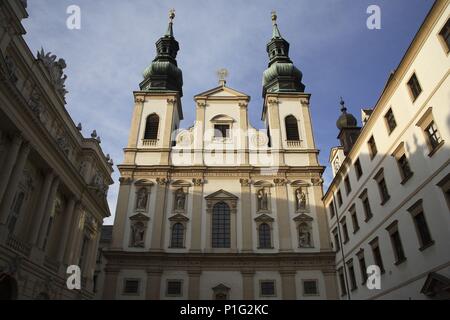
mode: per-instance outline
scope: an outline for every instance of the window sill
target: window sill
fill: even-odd
[[[435,241],[434,243],[434,240],[433,240],[427,244],[420,247],[419,250],[422,251],[423,251],[434,245]]]
[[[381,202],[380,205],[383,206],[389,201],[391,197],[389,196]]]
[[[357,290],[359,288],[355,287],[353,288],[351,288],[351,292],[353,292]]]
[[[273,247],[257,247],[257,250],[272,250],[275,248]]]
[[[411,174],[403,178],[402,182],[401,180],[401,185],[407,184],[405,183],[410,180],[412,178],[413,174],[412,172]]]
[[[361,229],[359,227],[353,231],[353,234],[355,234]]]
[[[445,141],[443,140],[433,149],[432,149],[428,155],[428,157],[432,157],[444,144]]]
[[[397,266],[403,263],[407,260],[405,256],[404,258],[397,260],[394,264]]]
[[[373,217],[373,215],[370,216],[365,218],[365,221],[366,223],[370,221]]]

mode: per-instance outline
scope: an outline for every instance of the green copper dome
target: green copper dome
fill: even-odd
[[[142,91],[178,91],[182,97],[182,86],[183,84],[182,71],[177,65],[176,57],[179,50],[179,45],[173,35],[173,20],[175,16],[174,11],[170,11],[170,19],[167,31],[164,36],[159,39],[156,43],[157,56],[155,57],[150,66],[145,69],[143,75],[144,79],[139,86]]]
[[[263,98],[266,93],[277,92],[304,92],[305,87],[302,82],[302,72],[297,68],[295,66],[289,57],[289,44],[281,35],[276,22],[277,17],[275,12],[272,12],[273,29],[272,38],[267,45],[267,52],[269,56],[269,62],[268,69],[265,70],[263,76]]]

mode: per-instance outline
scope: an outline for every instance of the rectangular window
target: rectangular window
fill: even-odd
[[[138,279],[125,279],[124,284],[123,290],[123,294],[130,295],[137,295],[139,294],[140,280]]]
[[[415,73],[411,76],[411,77],[407,84],[411,93],[413,100],[414,101],[415,101],[422,91],[422,89],[420,85],[417,77]]]
[[[343,233],[343,243],[345,244],[349,241],[349,237],[348,228],[346,222],[346,218],[344,217],[341,221]]]
[[[342,206],[343,202],[342,195],[340,190],[338,190],[337,194],[337,198],[339,207]]]
[[[359,229],[359,224],[357,216],[356,209],[355,205],[354,204],[350,210],[351,217],[352,221],[353,229],[353,233],[356,233]]]
[[[229,138],[230,136],[230,127],[229,125],[221,124],[215,124],[214,127],[214,137],[217,138]]]
[[[373,239],[370,244],[372,248],[372,251],[375,264],[376,265],[379,267],[382,274],[385,273],[381,252],[378,243],[378,238]]]
[[[398,229],[398,221],[396,220],[389,226],[386,229],[389,233],[393,249],[396,262],[394,263],[397,265],[401,263],[406,260],[406,256],[405,256],[400,236]]]
[[[432,122],[426,127],[425,131],[427,138],[432,150],[433,151],[439,147],[442,141],[440,134],[436,126],[434,121],[430,121]]]
[[[316,280],[304,280],[303,283],[303,295],[306,296],[314,296],[319,294],[318,289],[318,281]]]
[[[365,260],[364,251],[362,248],[357,254],[358,259],[359,263],[360,270],[362,282],[362,284],[363,286],[366,282],[368,277],[367,272],[366,262]]]
[[[335,210],[333,202],[331,202],[329,207],[330,217],[331,218],[333,218],[335,215]]]
[[[378,151],[377,152],[377,147],[373,135],[368,141],[368,145],[370,157],[372,160],[375,157]]]
[[[446,48],[446,53],[449,53],[450,51],[450,20],[449,18],[443,28],[439,34],[442,39],[444,44]]]
[[[348,176],[346,176],[344,180],[345,188],[347,196],[348,195],[350,194],[351,190],[351,186],[350,181]]]
[[[363,173],[361,165],[359,158],[355,161],[354,165],[357,179],[359,180],[359,179],[362,175]]]
[[[378,187],[380,195],[381,201],[381,205],[383,205],[390,199],[390,195],[388,191],[387,185],[384,176],[384,170],[382,169],[380,169],[378,173],[376,175],[374,179],[376,180]]]
[[[365,222],[369,221],[373,216],[368,196],[367,189],[365,189],[359,197],[361,199],[364,211],[365,217]]]
[[[415,227],[417,233],[420,246],[420,250],[422,251],[434,244],[426,219],[423,208],[422,201],[423,200],[419,200],[411,207],[408,210],[412,216],[414,221]]]
[[[413,173],[410,167],[409,162],[405,154],[403,154],[397,159],[397,163],[399,168],[402,179],[402,181],[401,183],[403,184],[412,177]]]
[[[336,252],[340,250],[340,246],[338,232],[336,227],[332,232],[333,234],[334,241]]]
[[[441,189],[443,193],[445,199],[447,203],[447,204],[450,211],[450,173],[449,173],[437,184]]]
[[[265,280],[260,282],[260,292],[262,297],[272,297],[276,295],[275,290],[275,281],[269,280]]]
[[[182,294],[182,280],[167,280],[167,285],[166,296],[175,297],[181,296]]]
[[[338,273],[340,286],[341,290],[341,296],[345,296],[347,294],[347,290],[346,288],[344,272],[342,267],[338,269]]]
[[[347,262],[347,265],[348,269],[350,284],[350,290],[353,291],[357,289],[357,285],[355,273],[353,264],[353,260],[352,259]]]
[[[385,116],[384,116],[388,131],[389,134],[391,134],[396,127],[397,125],[392,109],[389,109]]]

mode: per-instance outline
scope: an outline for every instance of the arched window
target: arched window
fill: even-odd
[[[151,115],[147,117],[145,130],[144,139],[152,140],[156,140],[158,136],[159,120],[159,119],[158,115],[154,114]]]
[[[212,221],[212,248],[230,248],[231,244],[230,229],[231,224],[230,221],[230,209],[228,205],[224,202],[220,202],[213,206]]]
[[[25,196],[24,192],[21,192],[17,194],[11,209],[11,211],[9,216],[8,227],[9,232],[11,233],[14,231],[16,223],[19,218],[20,213],[24,200]]]
[[[171,248],[183,248],[184,246],[184,228],[183,224],[179,223],[175,223],[172,227],[171,240]]]
[[[299,141],[300,139],[299,135],[298,124],[297,120],[294,116],[290,115],[285,118],[285,124],[287,139],[289,141]]]
[[[259,248],[264,249],[264,248],[267,249],[272,247],[271,240],[271,232],[270,227],[267,223],[263,223],[259,226],[258,230],[259,236]]]

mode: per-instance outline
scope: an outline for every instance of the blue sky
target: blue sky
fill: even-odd
[[[290,57],[303,74],[307,92],[312,94],[311,109],[316,144],[321,151],[320,158],[321,165],[328,165],[329,149],[338,144],[335,122],[339,114],[339,97],[343,96],[349,110],[360,120],[360,109],[371,107],[375,104],[391,71],[396,68],[433,3],[433,0],[280,0],[240,0],[201,1],[197,0],[161,1],[139,0],[78,0],[41,0],[28,2],[29,18],[23,22],[27,31],[25,38],[34,53],[42,47],[67,61],[67,108],[75,123],[82,122],[84,135],[88,136],[95,128],[101,137],[103,150],[112,156],[116,164],[122,161],[122,149],[126,146],[133,105],[133,93],[142,79],[142,72],[155,56],[155,42],[166,31],[169,8],[176,8],[174,31],[181,48],[178,55],[178,64],[183,71],[184,83],[183,111],[185,119],[181,127],[190,127],[195,117],[193,95],[217,86],[216,70],[224,67],[229,70],[228,86],[249,94],[252,98],[249,108],[251,124],[257,128],[261,128],[262,90],[262,74],[268,63],[266,45],[271,36],[270,11],[277,10],[278,24],[283,37],[291,43]],[[66,29],[66,8],[73,3],[81,8],[81,30]],[[369,30],[366,26],[368,6],[374,4],[381,7],[381,30]],[[116,183],[110,188],[109,201],[114,216],[118,187],[118,171],[115,167],[114,179]],[[331,181],[330,168],[325,173],[326,182]],[[104,222],[110,224],[114,221],[112,216]]]

